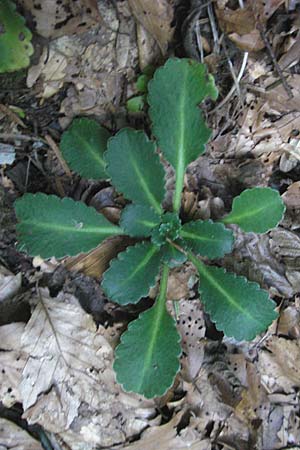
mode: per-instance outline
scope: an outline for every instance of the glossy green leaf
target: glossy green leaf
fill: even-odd
[[[165,157],[174,167],[176,174],[176,182],[174,200],[174,209],[178,212],[181,202],[181,195],[185,170],[188,164],[197,158],[205,149],[204,145],[208,140],[211,133],[206,125],[198,106],[208,96],[214,99],[218,96],[212,75],[207,75],[206,66],[193,60],[172,58],[168,60],[164,66],[156,71],[148,86],[149,93],[148,100],[150,106],[149,114],[153,124],[153,134],[157,137],[159,147]]]
[[[234,199],[231,213],[221,220],[226,224],[237,224],[242,230],[247,232],[264,233],[277,226],[282,219],[285,211],[285,206],[278,192],[275,189],[258,187],[243,191],[239,196]]]
[[[30,57],[33,53],[33,47],[31,43],[32,35],[29,29],[25,25],[25,19],[20,14],[16,12],[16,7],[15,3],[9,0],[1,0],[0,3],[0,73],[14,71],[28,67],[30,61]]]
[[[202,262],[192,255],[189,255],[190,260],[194,263],[199,272],[200,278],[199,292],[206,311],[214,322],[219,330],[224,331],[225,335],[229,337],[233,337],[238,340],[250,340],[254,339],[256,335],[266,330],[269,325],[277,318],[277,314],[274,310],[276,305],[269,297],[268,293],[264,290],[256,283],[250,282],[244,277],[227,272],[222,268],[205,266]]]
[[[186,255],[168,243],[161,248],[161,261],[167,264],[169,268],[172,268],[177,267],[185,263],[187,259]],[[179,241],[175,241],[175,245],[177,242],[180,246],[184,245]]]
[[[53,195],[37,194],[26,194],[15,202],[15,209],[17,217],[20,223],[16,226],[19,237],[19,250],[28,252],[31,255],[39,255],[44,258],[48,258],[52,256],[59,258],[69,255],[74,255],[91,250],[109,236],[114,235],[122,234],[122,230],[118,227],[112,224],[102,215],[97,212],[94,208],[86,206],[84,203],[75,201],[69,198],[61,199]]]
[[[150,207],[145,206],[141,205],[131,204],[125,207],[122,213],[120,221],[120,225],[127,235],[134,237],[147,237],[151,235],[152,229],[160,223],[160,216]]]
[[[169,315],[166,309],[166,295],[167,287],[168,269],[164,266],[161,282],[159,295],[154,306],[150,309],[140,314],[139,318],[129,324],[128,329],[121,337],[121,341],[115,352],[115,356],[114,369],[117,375],[117,380],[123,387],[126,391],[130,391],[141,394],[147,398],[151,398],[164,395],[167,390],[171,387],[173,383],[180,366],[179,361],[179,357],[181,353],[180,341],[180,337],[177,331],[174,319]]]
[[[141,298],[147,296],[149,291],[155,284],[156,277],[159,273],[160,261],[160,256],[159,249],[150,242],[143,242],[127,248],[126,251],[119,253],[118,257],[112,261],[110,266],[103,276],[102,287],[109,299],[122,305],[137,303]]]
[[[136,203],[151,206],[158,214],[162,213],[161,204],[163,200],[165,192],[164,181],[165,172],[157,154],[155,144],[149,140],[144,132],[131,129],[125,128],[108,141],[108,149],[104,156],[107,163],[107,171],[115,187],[129,199]]]
[[[74,119],[70,127],[63,133],[60,145],[61,152],[71,169],[86,178],[95,179],[108,178],[105,169],[105,163],[103,158],[103,154],[107,147],[107,142],[110,134],[106,129],[102,127],[94,120],[86,118],[77,118],[79,119]]]
[[[206,221],[198,220],[196,221],[187,223],[183,225],[180,234],[188,248],[200,255],[211,259],[223,257],[226,253],[231,253],[233,242],[233,234],[231,230],[226,229],[224,225],[220,223],[215,223],[210,220]]]

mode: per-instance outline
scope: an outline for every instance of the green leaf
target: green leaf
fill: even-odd
[[[0,73],[14,71],[28,67],[30,61],[30,57],[33,53],[33,47],[31,43],[32,35],[29,29],[25,25],[25,20],[21,15],[17,13],[15,3],[9,0],[1,0],[0,5]]]
[[[143,243],[139,243],[134,246],[128,247],[126,251],[119,253],[118,257],[112,261],[109,269],[103,275],[102,287],[108,297],[113,301],[122,305],[137,303],[142,297],[147,296],[150,288],[154,286],[159,271],[160,259],[159,249],[148,241]]]
[[[151,208],[142,205],[130,204],[125,207],[123,211],[121,216],[120,225],[127,235],[134,237],[147,237],[151,235],[152,229],[160,223],[160,216]]]
[[[126,128],[123,129],[108,141],[108,149],[104,156],[107,163],[107,172],[110,176],[115,187],[127,197],[136,203],[151,206],[158,214],[162,213],[161,204],[163,200],[165,192],[164,183],[164,177],[165,173],[158,156],[155,152],[156,148],[154,143],[150,141],[144,132]]]
[[[274,310],[276,305],[269,297],[267,291],[261,289],[257,283],[250,282],[244,277],[236,275],[232,273],[227,273],[223,268],[211,267],[206,266],[190,253],[189,257],[199,271],[200,281],[199,292],[201,296],[201,302],[205,305],[205,310],[216,324],[218,329],[224,331],[225,335],[229,337],[233,337],[238,340],[252,340],[257,335],[262,332],[277,318],[277,314]]]
[[[231,213],[221,220],[226,224],[237,224],[243,231],[247,232],[264,233],[277,226],[282,219],[285,211],[285,206],[278,192],[275,189],[258,187],[243,191],[239,196],[234,199]]]
[[[96,179],[107,178],[107,174],[105,170],[105,163],[103,158],[103,154],[107,146],[107,141],[110,136],[109,132],[95,121],[87,118],[79,118],[74,120],[69,128],[63,133],[60,146],[62,154],[72,170],[86,178]]]
[[[197,158],[205,149],[204,145],[208,140],[211,134],[204,121],[197,105],[208,96],[215,100],[217,96],[217,90],[212,76],[207,74],[206,66],[193,60],[172,58],[168,60],[164,66],[156,71],[153,79],[149,83],[148,88],[149,92],[148,101],[150,106],[149,114],[153,124],[153,133],[158,141],[158,145],[165,157],[174,167],[176,174],[176,180],[175,193],[173,202],[175,211],[179,210],[181,202],[181,195],[185,170],[188,164]]]
[[[179,357],[181,353],[180,338],[176,328],[175,322],[166,309],[166,297],[168,273],[168,269],[164,266],[160,287],[160,292],[155,304],[152,308],[140,314],[139,318],[129,324],[128,329],[121,337],[121,341],[115,352],[115,356],[114,369],[117,375],[117,380],[123,387],[127,391],[139,393],[147,398],[151,398],[164,395],[167,390],[172,386],[176,375],[179,369]]]
[[[226,229],[224,225],[220,223],[215,223],[210,220],[206,221],[198,220],[196,221],[187,223],[183,225],[180,234],[188,248],[200,255],[211,259],[223,257],[226,253],[231,253],[233,242],[233,234],[231,230]]]
[[[148,89],[148,84],[152,77],[152,75],[149,75],[143,74],[139,76],[136,83],[136,88],[139,92],[143,93],[147,93]]]
[[[172,268],[180,266],[185,263],[187,259],[186,255],[168,243],[161,248],[161,255],[162,253],[161,261],[167,264],[169,268]],[[179,243],[180,247],[184,245],[179,241],[175,241],[175,244]]]
[[[69,255],[73,255],[91,250],[109,236],[123,234],[122,230],[118,227],[113,225],[93,208],[87,206],[81,202],[77,202],[69,198],[61,199],[53,195],[37,194],[26,194],[15,202],[15,208],[17,217],[20,222],[17,226],[17,231],[19,235],[19,250],[27,252],[32,255],[39,255],[44,258],[48,258],[52,256],[59,258]]]
[[[145,105],[146,99],[145,95],[139,95],[141,96],[137,96],[130,98],[132,99],[127,100],[126,105],[128,112],[136,113],[142,111]]]

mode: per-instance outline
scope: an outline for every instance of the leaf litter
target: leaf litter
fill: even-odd
[[[299,24],[295,2],[271,1],[240,2],[232,9],[233,2],[224,1],[215,2],[215,22],[199,2],[192,2],[207,18],[193,22],[191,46],[215,71],[224,59],[220,105],[211,116],[214,132],[208,153],[191,166],[185,188],[190,210],[208,218],[222,216],[222,210],[212,206],[221,200],[226,211],[235,195],[248,187],[274,185],[279,188],[287,207],[287,213],[280,229],[259,237],[234,230],[238,237],[233,254],[220,261],[225,267],[260,283],[279,301],[280,317],[266,334],[246,344],[221,337],[202,310],[192,273],[187,264],[182,273],[174,268],[170,279],[168,307],[177,319],[183,345],[182,368],[173,388],[162,400],[147,401],[135,395],[124,394],[115,382],[112,366],[112,350],[129,318],[119,315],[114,324],[95,324],[91,316],[83,311],[74,297],[62,291],[53,297],[44,289],[31,291],[32,314],[28,323],[11,321],[0,326],[0,401],[7,409],[18,403],[23,405],[23,417],[30,423],[40,424],[53,438],[72,449],[101,447],[127,449],[253,449],[270,450],[298,447],[300,436],[299,370],[300,304],[298,295],[300,284],[299,265],[300,247],[299,234],[299,71],[298,62]],[[67,95],[61,104],[62,124],[66,124],[73,115],[96,114],[102,120],[122,110],[121,91],[122,80],[134,80],[136,65],[145,55],[138,54],[134,20],[126,2],[118,2],[118,16],[110,3],[97,10],[94,2],[87,25],[93,29],[77,34],[82,2],[76,2],[69,16],[59,7],[59,16],[48,21],[49,55],[44,51],[37,66],[31,66],[27,81],[43,101],[67,86]],[[22,440],[23,448],[41,448],[11,422],[1,420],[0,445],[8,447],[7,435]],[[21,273],[5,272],[0,284],[0,293],[12,288],[6,299],[15,299],[21,289]],[[166,51],[174,2],[157,2],[169,12],[163,27],[167,33],[159,47]],[[269,53],[266,42],[270,43],[292,93],[292,99],[275,69],[274,56]],[[244,53],[250,49],[255,51],[247,56],[247,64],[238,85],[231,75],[238,75]],[[34,14],[38,31],[42,29],[46,15],[35,8]],[[224,33],[227,52],[216,44],[218,29]],[[147,36],[160,41],[154,30],[148,27]],[[145,59],[156,58],[157,49]],[[227,98],[233,84],[236,93]],[[259,26],[257,16],[253,11],[260,11]],[[96,269],[90,274],[102,276]],[[146,2],[136,2],[146,8]],[[108,304],[105,311],[113,311]],[[56,20],[60,24],[55,31]],[[138,26],[143,29],[141,19]]]

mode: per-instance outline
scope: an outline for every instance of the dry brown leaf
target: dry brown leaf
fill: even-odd
[[[39,442],[35,440],[32,436],[12,422],[3,418],[0,418],[0,450],[43,450],[43,448]]]
[[[18,292],[21,287],[22,277],[21,273],[15,275],[10,272],[2,266],[0,266],[0,303],[7,301],[9,299],[18,293]]]
[[[193,434],[186,434],[184,428],[179,435],[176,429],[183,415],[183,411],[178,413],[166,424],[158,426],[154,426],[146,430],[138,441],[122,448],[122,450],[176,450],[211,450],[211,445],[208,439],[201,439],[197,433]]]
[[[42,36],[46,38],[53,38],[69,34],[77,33],[85,31],[97,23],[101,20],[97,5],[97,0],[44,0],[40,2],[37,2],[33,0],[20,0],[20,3],[30,12],[33,17],[37,32]]]
[[[153,0],[150,2],[147,0],[129,0],[129,4],[135,17],[154,38],[157,42],[163,55],[166,53],[169,44],[173,36],[174,30],[171,26],[174,14],[171,0]]]
[[[182,363],[182,376],[187,381],[192,381],[198,373],[202,364],[204,356],[205,339],[204,338],[206,329],[203,310],[199,299],[190,301],[184,300],[179,302],[179,307],[178,328],[182,337],[181,343],[183,352]]]
[[[188,262],[186,265],[176,268],[171,271],[169,275],[168,281],[167,300],[178,300],[186,298],[187,300],[190,296],[190,292],[192,288],[196,281],[195,275],[196,271],[193,265]]]
[[[266,108],[282,113],[299,112],[300,108],[300,74],[292,74],[287,79],[287,83],[290,87],[293,97],[289,98],[285,88],[282,84],[281,81],[273,77],[270,77],[265,80],[264,84],[266,91],[262,96],[267,103]]]
[[[289,340],[277,336],[273,336],[265,342],[266,350],[260,352],[258,366],[261,376],[262,383],[269,393],[279,392],[283,392],[287,393],[294,392],[295,387],[300,387],[300,345],[299,341]]]
[[[245,7],[236,9],[234,10],[227,6],[227,2],[221,0],[217,1],[216,13],[220,27],[223,31],[227,33],[229,38],[240,48],[245,51],[258,51],[264,48],[265,44],[258,29],[257,22],[259,21],[261,25],[265,24],[278,8],[283,4],[285,0],[273,0],[267,1],[257,0],[245,2]]]
[[[18,322],[18,323],[0,326],[0,401],[8,408],[17,402],[21,402],[21,396],[19,390],[22,374],[25,364],[27,355],[20,350],[21,346],[21,337],[24,331],[25,325],[24,323]]]
[[[138,433],[147,426],[152,403],[147,403],[147,412],[140,416],[135,409],[143,406],[138,396],[121,394],[121,390],[115,381],[115,375],[112,369],[112,349],[104,337],[97,330],[91,316],[87,314],[78,306],[75,297],[65,295],[60,298],[50,298],[46,290],[41,290],[37,305],[25,329],[22,339],[22,351],[29,355],[23,371],[20,389],[24,411],[24,417],[30,423],[38,423],[48,431],[59,433],[61,438],[74,450],[82,448],[84,444],[91,448],[95,446],[113,446]]]

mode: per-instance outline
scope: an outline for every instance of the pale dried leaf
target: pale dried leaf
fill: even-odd
[[[46,290],[41,290],[37,305],[25,329],[22,339],[22,350],[28,353],[28,359],[24,368],[22,380],[20,387],[25,417],[29,423],[40,423],[46,430],[58,433],[73,449],[82,448],[82,442],[94,446],[109,446],[125,441],[127,437],[139,433],[147,424],[147,419],[136,417],[135,407],[141,404],[138,396],[131,396],[131,403],[127,403],[130,396],[124,395],[120,402],[121,391],[115,380],[115,375],[112,369],[112,349],[104,337],[98,332],[91,316],[85,313],[76,303],[73,297],[56,299],[50,297]]]
[[[44,0],[40,2],[37,2],[33,0],[20,0],[20,2],[33,16],[37,32],[45,38],[62,36],[66,34],[71,34],[85,31],[97,23],[101,20],[97,5],[97,0]]]
[[[129,4],[135,17],[154,38],[157,42],[163,55],[164,55],[173,36],[174,30],[171,26],[174,13],[170,0],[154,0],[150,2],[147,0],[129,0]]]
[[[179,307],[178,328],[182,337],[181,343],[183,352],[182,361],[182,376],[187,381],[191,381],[195,378],[199,371],[203,362],[204,354],[205,340],[204,338],[206,329],[203,309],[202,311],[200,299],[187,301],[185,300],[179,302]]]
[[[0,302],[4,302],[16,295],[21,287],[22,277],[21,273],[14,275],[1,266],[0,267]]]
[[[27,355],[20,350],[21,344],[21,337],[25,327],[24,323],[19,322],[7,325],[0,326],[0,401],[8,408],[17,402],[21,402],[21,396],[19,390],[22,374],[26,361]]]
[[[24,430],[12,422],[3,418],[0,418],[0,446],[1,450],[42,450],[43,448],[39,442],[37,441]]]
[[[300,353],[299,342],[275,336],[273,336],[267,340],[265,344],[267,350],[261,351],[258,363],[259,370],[261,374],[261,381],[269,393],[277,392],[283,392],[288,393],[293,392],[295,387],[300,387]]]
[[[196,281],[196,276],[195,278],[196,271],[193,265],[188,263],[183,266],[181,266],[172,270],[169,275],[168,281],[167,300],[178,300],[186,298],[187,300],[190,296],[190,292],[194,285]]]

